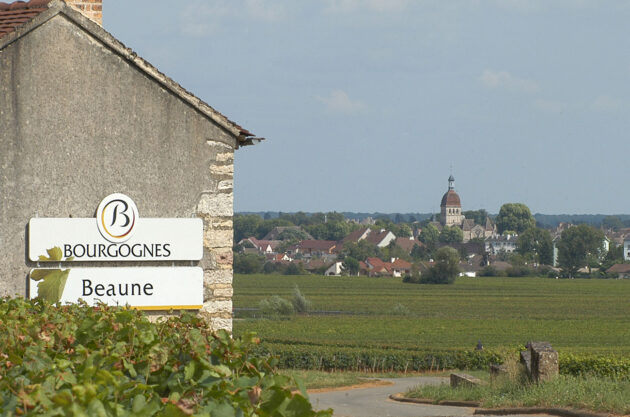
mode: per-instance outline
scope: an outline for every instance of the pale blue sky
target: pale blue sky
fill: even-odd
[[[563,0],[501,1],[322,0],[318,1],[228,0],[104,0],[104,27],[156,67],[234,121],[267,141],[236,151],[235,211],[295,211],[436,212],[452,166],[464,210],[483,208],[495,214],[504,202],[522,202],[539,213],[630,213],[630,192],[627,183],[630,147],[630,1]]]

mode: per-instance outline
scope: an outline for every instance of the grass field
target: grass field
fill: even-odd
[[[548,340],[560,352],[596,353],[622,355],[630,354],[630,280],[559,280],[544,278],[461,278],[453,285],[429,285],[403,284],[400,279],[353,277],[243,275],[236,275],[234,281],[234,308],[256,308],[260,300],[275,294],[290,299],[295,284],[313,304],[313,310],[338,311],[343,313],[332,315],[297,315],[278,320],[252,319],[234,320],[234,333],[238,335],[246,331],[255,331],[263,340],[278,343],[289,343],[405,349],[473,349],[479,339],[488,348],[509,348],[521,345],[530,340]],[[406,307],[410,314],[401,316],[392,313],[398,302]]]

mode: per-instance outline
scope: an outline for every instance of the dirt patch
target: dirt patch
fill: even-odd
[[[371,380],[364,383],[347,386],[324,388],[307,389],[307,393],[318,393],[349,390],[360,388],[370,388],[374,387],[381,386],[393,385],[393,383],[389,381],[377,380]]]

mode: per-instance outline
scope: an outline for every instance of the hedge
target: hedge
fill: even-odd
[[[463,350],[441,351],[422,351],[369,348],[338,346],[330,346],[295,344],[262,343],[256,350],[256,354],[262,356],[272,355],[277,357],[279,368],[309,369],[330,371],[343,370],[375,372],[387,372],[391,371],[402,372],[424,371],[450,369],[487,369],[491,363],[502,363],[500,355],[491,351],[469,351]]]
[[[0,415],[99,416],[194,416],[217,417],[240,416],[330,416],[331,410],[315,413],[304,392],[295,394],[288,389],[290,379],[275,373],[276,360],[251,356],[257,342],[253,335],[234,340],[224,331],[213,333],[202,320],[191,314],[151,323],[141,312],[101,305],[95,308],[82,304],[55,306],[41,300],[30,301],[0,297]]]

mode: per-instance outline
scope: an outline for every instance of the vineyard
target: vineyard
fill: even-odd
[[[563,355],[574,354],[581,358],[609,357],[622,358],[630,353],[630,280],[561,280],[538,278],[461,278],[453,285],[427,285],[403,284],[400,280],[356,277],[280,276],[235,276],[234,305],[237,319],[234,323],[235,335],[254,330],[262,339],[264,346],[285,358],[293,357],[286,366],[306,367],[305,360],[313,368],[336,368],[338,359],[343,356],[348,368],[369,368],[366,363],[388,362],[384,358],[391,356],[389,368],[409,368],[415,362],[420,370],[433,360],[430,366],[444,367],[456,360],[454,356],[466,357],[470,368],[482,366],[489,358],[466,356],[481,340],[486,353],[514,351],[530,340],[547,340]],[[270,319],[245,317],[257,315],[255,310],[261,300],[276,294],[289,300],[296,284],[313,305],[311,313]],[[435,358],[446,358],[438,365]]]

